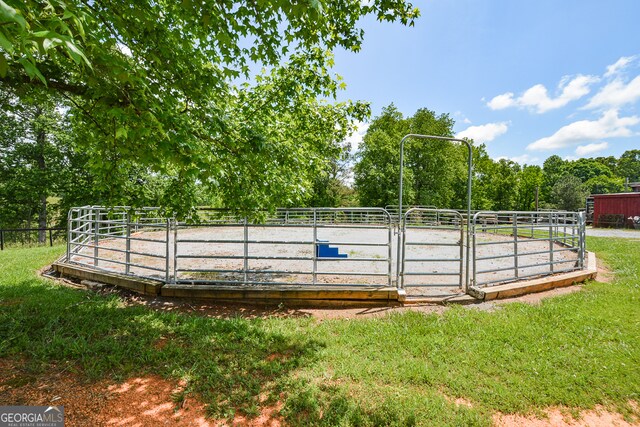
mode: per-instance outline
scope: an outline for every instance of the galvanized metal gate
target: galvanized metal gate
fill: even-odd
[[[224,211],[215,210],[203,211],[198,224],[178,223],[174,226],[173,283],[184,284],[261,285],[301,285],[318,287],[339,286],[368,287],[392,287],[392,225],[390,215],[382,208],[298,208],[278,211],[263,222],[253,223]]]
[[[404,215],[400,230],[398,245],[401,249],[399,262],[398,279],[399,287],[405,289],[408,296],[439,296],[456,295],[462,293],[465,287],[464,262],[465,224],[463,216],[455,210],[418,208],[408,209]]]

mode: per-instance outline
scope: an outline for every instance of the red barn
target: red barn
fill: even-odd
[[[592,196],[594,200],[593,223],[593,227],[618,227],[633,226],[633,222],[628,220],[631,217],[640,216],[640,192],[631,192],[629,193],[597,194]]]

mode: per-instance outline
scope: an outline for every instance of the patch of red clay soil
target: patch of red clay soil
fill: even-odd
[[[271,406],[263,405],[261,412],[256,418],[250,418],[240,415],[231,420],[214,420],[206,418],[205,405],[194,396],[188,394],[181,403],[174,402],[172,396],[183,389],[183,385],[173,383],[155,375],[135,378],[131,378],[120,384],[104,381],[89,383],[81,381],[78,376],[57,366],[51,368],[47,374],[34,376],[24,371],[18,363],[0,359],[0,406],[11,405],[52,405],[65,406],[65,426],[145,427],[166,426],[191,427],[218,427],[257,426],[279,427],[284,424],[278,414],[282,407],[280,402]]]
[[[626,421],[623,416],[617,413],[607,411],[602,406],[598,406],[594,409],[580,412],[580,416],[576,420],[566,413],[557,408],[549,409],[545,411],[546,418],[538,418],[534,416],[514,415],[497,414],[493,416],[493,422],[495,427],[518,427],[522,426],[531,427],[636,427],[640,425],[637,419],[633,422]]]
[[[258,426],[281,427],[281,421],[277,416],[281,408],[281,404],[263,408],[260,414],[255,418],[250,419],[241,415],[236,415],[232,421],[206,419],[205,405],[195,398],[188,395],[180,405],[172,401],[172,395],[182,390],[180,385],[176,386],[164,379],[154,375],[141,378],[132,378],[121,384],[108,386],[108,390],[110,398],[107,407],[100,414],[101,425],[117,427],[148,427],[165,425],[183,427],[192,426],[196,427],[251,426]]]

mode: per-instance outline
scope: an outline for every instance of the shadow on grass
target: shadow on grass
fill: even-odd
[[[156,373],[168,378],[183,380],[186,384],[185,393],[196,392],[208,406],[208,413],[214,417],[230,417],[237,411],[251,416],[257,415],[261,404],[270,404],[277,400],[281,382],[292,370],[312,361],[323,344],[314,339],[299,335],[286,336],[269,329],[268,323],[259,319],[251,320],[238,317],[224,320],[153,311],[143,307],[127,306],[116,296],[107,297],[45,284],[35,278],[0,286],[0,357],[25,357],[29,369],[36,373],[43,372],[53,363],[63,362],[91,381],[106,377],[122,380],[135,374]]]

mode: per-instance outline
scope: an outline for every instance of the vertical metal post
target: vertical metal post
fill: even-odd
[[[399,251],[399,256],[397,261],[398,265],[398,277],[399,289],[404,289],[404,279],[405,261],[404,261],[406,254],[405,246],[406,234],[406,223],[407,219],[406,214],[400,221],[398,227],[399,234],[398,239]]]
[[[553,273],[554,271],[554,258],[553,249],[554,243],[553,216],[550,212],[549,217],[550,221],[549,222],[549,248],[550,272]]]
[[[4,250],[4,231],[2,230],[0,230],[0,250]]]
[[[98,253],[99,236],[98,213],[99,212],[94,209],[92,212],[93,221],[94,233],[94,267],[98,266],[98,259],[99,251]]]
[[[74,232],[74,227],[73,214],[74,210],[73,209],[69,211],[67,218],[67,262],[71,262],[71,248]],[[79,228],[79,223],[78,226]]]
[[[477,270],[477,263],[476,259],[477,255],[476,236],[476,220],[478,216],[479,212],[474,216],[473,225],[473,235],[472,233],[473,239],[473,277],[472,282],[474,286],[477,286],[477,276],[476,272]]]
[[[168,284],[170,281],[170,236],[171,220],[172,219],[168,218],[166,223],[166,227],[165,258],[165,284]]]
[[[243,280],[243,281],[246,286],[248,279],[248,259],[249,253],[248,240],[249,236],[248,227],[248,220],[246,216],[244,219],[244,235],[243,237],[244,245]]]
[[[459,281],[459,285],[460,289],[464,289],[463,277],[462,270],[463,272],[463,267],[464,249],[462,243],[459,248],[459,259],[460,257],[459,266],[460,276]],[[463,222],[461,216],[460,219],[460,224],[459,222],[460,230],[460,236],[461,242],[463,241],[464,237],[464,227]]]
[[[47,230],[49,231],[49,239],[50,245],[52,248],[53,244],[52,235],[52,231],[51,229]]]
[[[534,225],[536,222],[537,216],[536,214],[532,214],[531,217],[531,237],[533,240],[534,236]]]
[[[514,268],[515,276],[516,280],[519,276],[518,261],[518,237],[517,216],[517,212],[512,215],[514,242],[513,240],[514,248]]]
[[[317,259],[318,255],[317,224],[317,213],[316,209],[313,209],[313,256],[312,279],[312,284],[315,285],[317,281]]]
[[[401,263],[402,243],[401,230],[403,217],[402,213],[403,193],[403,178],[404,156],[404,144],[409,135],[407,135],[401,140],[400,145],[400,160],[399,183],[399,193],[398,216],[398,229],[397,248],[396,271],[397,281],[399,285],[399,289],[403,288],[402,287],[402,282],[400,276]]]
[[[126,223],[125,256],[125,274],[130,274],[131,250],[131,226],[129,214],[127,211],[125,219]]]
[[[384,211],[384,215],[386,216],[388,223],[388,240],[387,244],[388,248],[388,284],[390,288],[392,285],[392,259],[393,253],[392,248],[393,234],[392,223],[391,218],[388,212]],[[396,288],[398,285],[396,282]]]
[[[584,268],[584,264],[586,252],[585,230],[586,220],[586,214],[582,212],[578,214],[578,248],[579,254],[578,258],[579,264],[580,269]]]
[[[179,225],[178,221],[174,218],[174,239],[173,244],[174,248],[173,253],[173,278],[172,283],[177,283],[178,273],[178,229]]]

